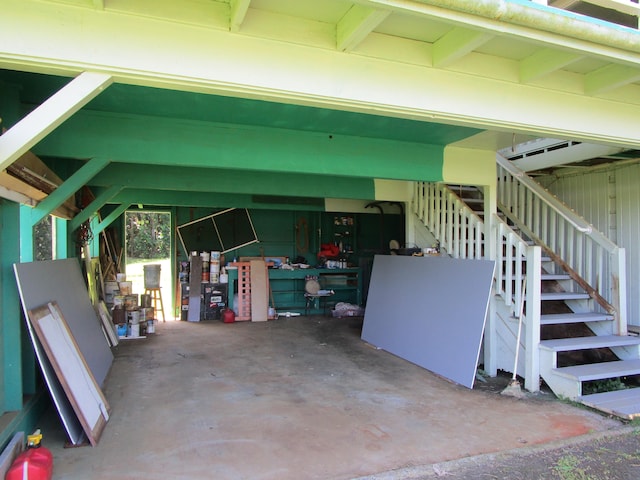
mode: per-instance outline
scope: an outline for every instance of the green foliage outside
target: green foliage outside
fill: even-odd
[[[37,261],[51,260],[53,258],[52,223],[52,217],[48,215],[35,225],[33,230],[34,248],[34,260]]]
[[[170,257],[171,247],[171,217],[170,213],[160,212],[128,211],[125,214],[125,227],[126,255],[128,259],[160,259]]]

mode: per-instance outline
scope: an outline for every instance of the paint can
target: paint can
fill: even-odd
[[[150,264],[143,266],[144,284],[145,288],[160,288],[160,282],[161,264]]]
[[[122,307],[124,306],[125,302],[125,296],[123,295],[115,295],[113,298],[113,304],[115,308]]]
[[[146,308],[151,307],[151,295],[147,294],[141,294],[140,297],[140,307],[142,308]]]
[[[202,283],[209,283],[210,279],[210,272],[207,270],[203,270],[202,275]]]
[[[135,325],[140,323],[140,310],[130,310],[128,313],[128,318],[131,325]]]
[[[122,273],[117,273],[116,275],[116,279],[117,283],[120,283],[126,281],[126,274]]]
[[[121,307],[117,307],[112,310],[112,321],[115,325],[124,324],[126,323],[126,311],[120,306]]]
[[[140,335],[140,325],[138,324],[134,324],[130,325],[130,334],[129,336],[133,338],[134,337],[139,337]]]
[[[147,326],[147,333],[150,334],[154,334],[155,332],[155,320],[153,319],[148,319],[146,324]]]
[[[132,295],[127,295],[125,296],[124,305],[126,310],[130,310],[137,309],[139,305],[138,300],[138,295],[136,294],[130,294]]]
[[[132,282],[130,281],[124,281],[119,283],[119,287],[121,295],[125,295],[125,296],[133,294],[132,293]]]

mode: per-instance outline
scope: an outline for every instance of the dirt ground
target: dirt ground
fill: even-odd
[[[628,426],[615,431],[591,434],[552,444],[519,449],[509,452],[477,456],[449,462],[389,472],[371,477],[364,477],[358,480],[426,480],[440,478],[451,480],[529,480],[549,479],[570,480],[635,480],[640,478],[640,427]]]

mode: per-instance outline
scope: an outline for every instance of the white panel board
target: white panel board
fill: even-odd
[[[362,334],[363,340],[464,386],[472,389],[474,380],[491,289],[494,269],[494,261],[453,259],[446,257],[418,257],[377,255],[374,260]]]
[[[81,354],[64,318],[61,314],[57,304],[50,304],[29,311],[29,320],[32,324],[52,366],[64,390],[92,445],[96,445],[104,427],[109,418],[109,406],[101,390]]]

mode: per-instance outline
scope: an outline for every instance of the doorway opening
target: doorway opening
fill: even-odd
[[[145,293],[144,269],[145,265],[160,265],[160,279],[159,284],[162,294],[164,310],[162,318],[169,320],[175,319],[172,307],[172,271],[171,267],[172,235],[172,223],[171,212],[165,211],[131,210],[125,212],[125,271],[127,280],[132,282],[132,293]],[[158,312],[156,318],[160,317]]]

